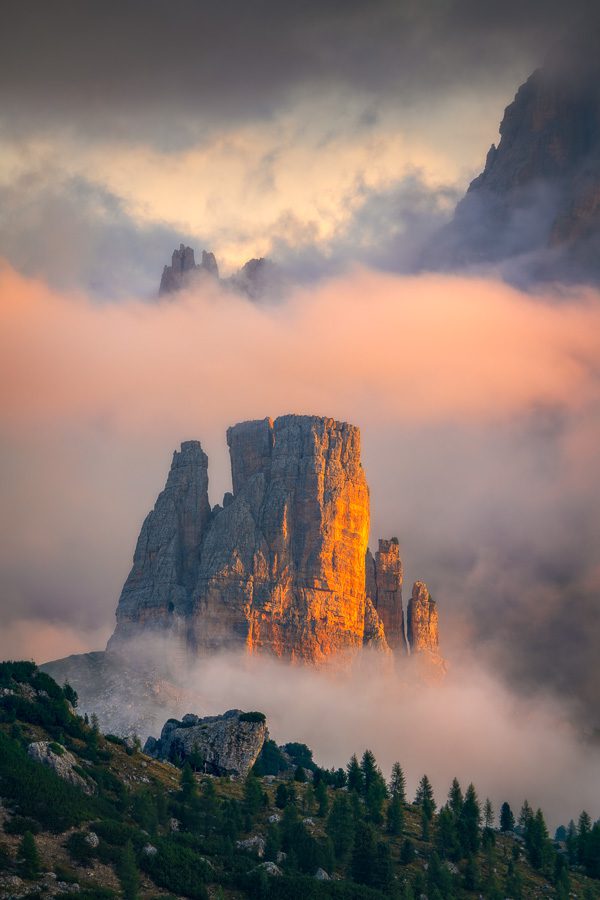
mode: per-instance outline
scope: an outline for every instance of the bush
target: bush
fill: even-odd
[[[50,769],[29,759],[23,747],[0,732],[0,794],[13,808],[17,807],[21,816],[32,818],[43,827],[55,832],[60,832],[98,814],[101,803],[97,798],[88,797],[78,788],[63,781]]]
[[[239,719],[240,722],[261,723],[266,723],[266,717],[263,713],[256,711],[250,711],[248,712],[244,712],[240,714]]]
[[[4,831],[9,834],[18,835],[22,835],[29,831],[35,835],[39,833],[40,827],[38,823],[32,818],[17,815],[4,823]]]
[[[169,839],[164,839],[158,843],[156,854],[142,856],[142,868],[158,886],[177,894],[181,894],[194,900],[207,900],[208,895],[204,883],[210,875],[209,868],[205,860],[192,850],[177,844]]]
[[[63,756],[65,752],[65,748],[60,744],[54,741],[49,744],[50,750],[56,755]]]
[[[75,832],[69,836],[66,845],[70,857],[76,864],[85,866],[91,862],[95,855],[94,849],[90,845],[86,839],[86,834],[82,832]]]

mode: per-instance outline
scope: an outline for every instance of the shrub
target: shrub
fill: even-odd
[[[142,868],[158,886],[177,894],[181,894],[194,900],[207,900],[208,897],[204,883],[210,875],[209,868],[205,860],[192,850],[167,839],[158,842],[157,854],[142,856]]]
[[[9,834],[18,835],[23,835],[28,831],[35,835],[39,833],[40,827],[38,823],[32,818],[17,815],[4,823],[4,831]]]
[[[240,722],[261,723],[266,723],[266,716],[262,712],[254,711],[250,711],[248,712],[244,712],[240,714],[239,719]]]
[[[66,845],[71,859],[78,865],[86,865],[94,858],[95,854],[94,850],[90,845],[86,839],[86,834],[82,832],[75,832],[69,836]]]

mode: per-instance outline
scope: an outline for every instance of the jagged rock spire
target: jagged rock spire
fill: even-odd
[[[421,581],[416,581],[413,586],[412,595],[409,601],[407,613],[408,625],[407,631],[410,648],[412,654],[424,651],[430,651],[437,654],[439,642],[438,633],[438,614],[435,601],[432,599],[426,584]]]
[[[403,568],[400,556],[398,539],[394,537],[388,540],[381,538],[374,558],[370,550],[367,551],[366,566],[366,593],[371,600],[382,622],[388,644],[395,651],[406,652],[406,645],[402,599]]]

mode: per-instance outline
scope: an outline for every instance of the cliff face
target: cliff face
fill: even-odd
[[[427,586],[424,582],[416,581],[413,587],[411,599],[409,600],[407,612],[408,628],[408,639],[412,654],[426,651],[437,655],[439,642],[438,635],[438,615],[436,603],[431,597]]]
[[[397,537],[389,540],[380,539],[378,549],[374,557],[368,549],[366,563],[366,592],[373,604],[383,625],[388,644],[395,651],[406,652],[406,645],[402,599],[403,570]]]
[[[109,644],[110,649],[143,632],[165,630],[179,637],[193,653],[245,647],[250,652],[265,651],[294,660],[321,662],[335,652],[358,649],[363,643],[365,623],[365,561],[369,529],[369,493],[360,458],[360,433],[356,427],[324,418],[305,416],[285,416],[278,419],[242,423],[228,430],[234,493],[225,497],[223,506],[210,513],[207,496],[207,462],[198,442],[188,442],[175,457],[166,487],[145,522],[136,549],[133,569],[125,584],[117,610],[117,628]]]
[[[224,495],[223,504],[211,510],[208,498],[208,461],[198,441],[185,442],[175,454],[166,485],[142,527],[131,569],[117,607],[117,626],[107,649],[120,650],[131,638],[173,637],[184,656],[206,655],[223,649],[268,654],[291,660],[320,664],[336,654],[353,653],[365,645],[385,654],[407,652],[402,601],[403,570],[397,538],[381,541],[374,557],[368,549],[369,521],[369,493],[360,455],[359,428],[327,418],[290,415],[244,422],[227,430],[234,493]],[[423,584],[423,592],[414,594],[409,606],[408,637],[412,652],[437,645],[437,612]]]
[[[203,250],[200,264],[196,264],[194,250],[190,247],[180,244],[180,248],[173,251],[171,266],[164,265],[159,291],[160,296],[172,293],[191,286],[195,279],[209,276],[218,280],[219,274],[218,268],[214,254]]]
[[[194,249],[181,243],[179,249],[173,250],[171,266],[165,265],[162,273],[158,297],[165,297],[186,289],[192,288],[208,277],[225,288],[242,294],[254,301],[258,301],[279,295],[286,290],[287,284],[282,270],[273,262],[264,258],[249,259],[238,271],[226,278],[220,278],[218,265],[214,253],[203,250],[200,263],[196,265]]]
[[[600,247],[600,67],[596,35],[577,36],[554,48],[544,63],[518,90],[513,102],[506,108],[500,128],[500,143],[489,150],[483,171],[471,184],[465,197],[458,205],[453,223],[445,231],[440,242],[441,264],[450,265],[495,262],[529,254],[532,274],[544,276],[564,275],[568,278],[600,278],[598,255]]]

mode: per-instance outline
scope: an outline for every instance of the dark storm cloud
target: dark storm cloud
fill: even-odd
[[[83,290],[104,300],[132,294],[143,297],[156,297],[162,267],[169,259],[170,251],[182,241],[192,239],[159,223],[139,224],[129,216],[119,198],[87,179],[67,176],[59,171],[47,168],[27,171],[11,184],[0,186],[0,243],[3,257],[23,274],[44,279],[49,285],[62,290]]]
[[[61,122],[100,132],[108,126],[114,138],[144,132],[163,147],[180,144],[220,119],[268,116],[292,90],[339,87],[392,97],[400,106],[425,93],[440,95],[468,83],[490,84],[517,61],[534,64],[552,40],[590,14],[592,3],[539,2],[484,4],[470,0],[414,2],[393,2],[389,0],[283,3],[272,0],[226,0],[218,5],[188,0],[107,3],[60,0],[48,3],[10,1],[3,4],[0,43],[0,99],[5,119],[25,131]]]

